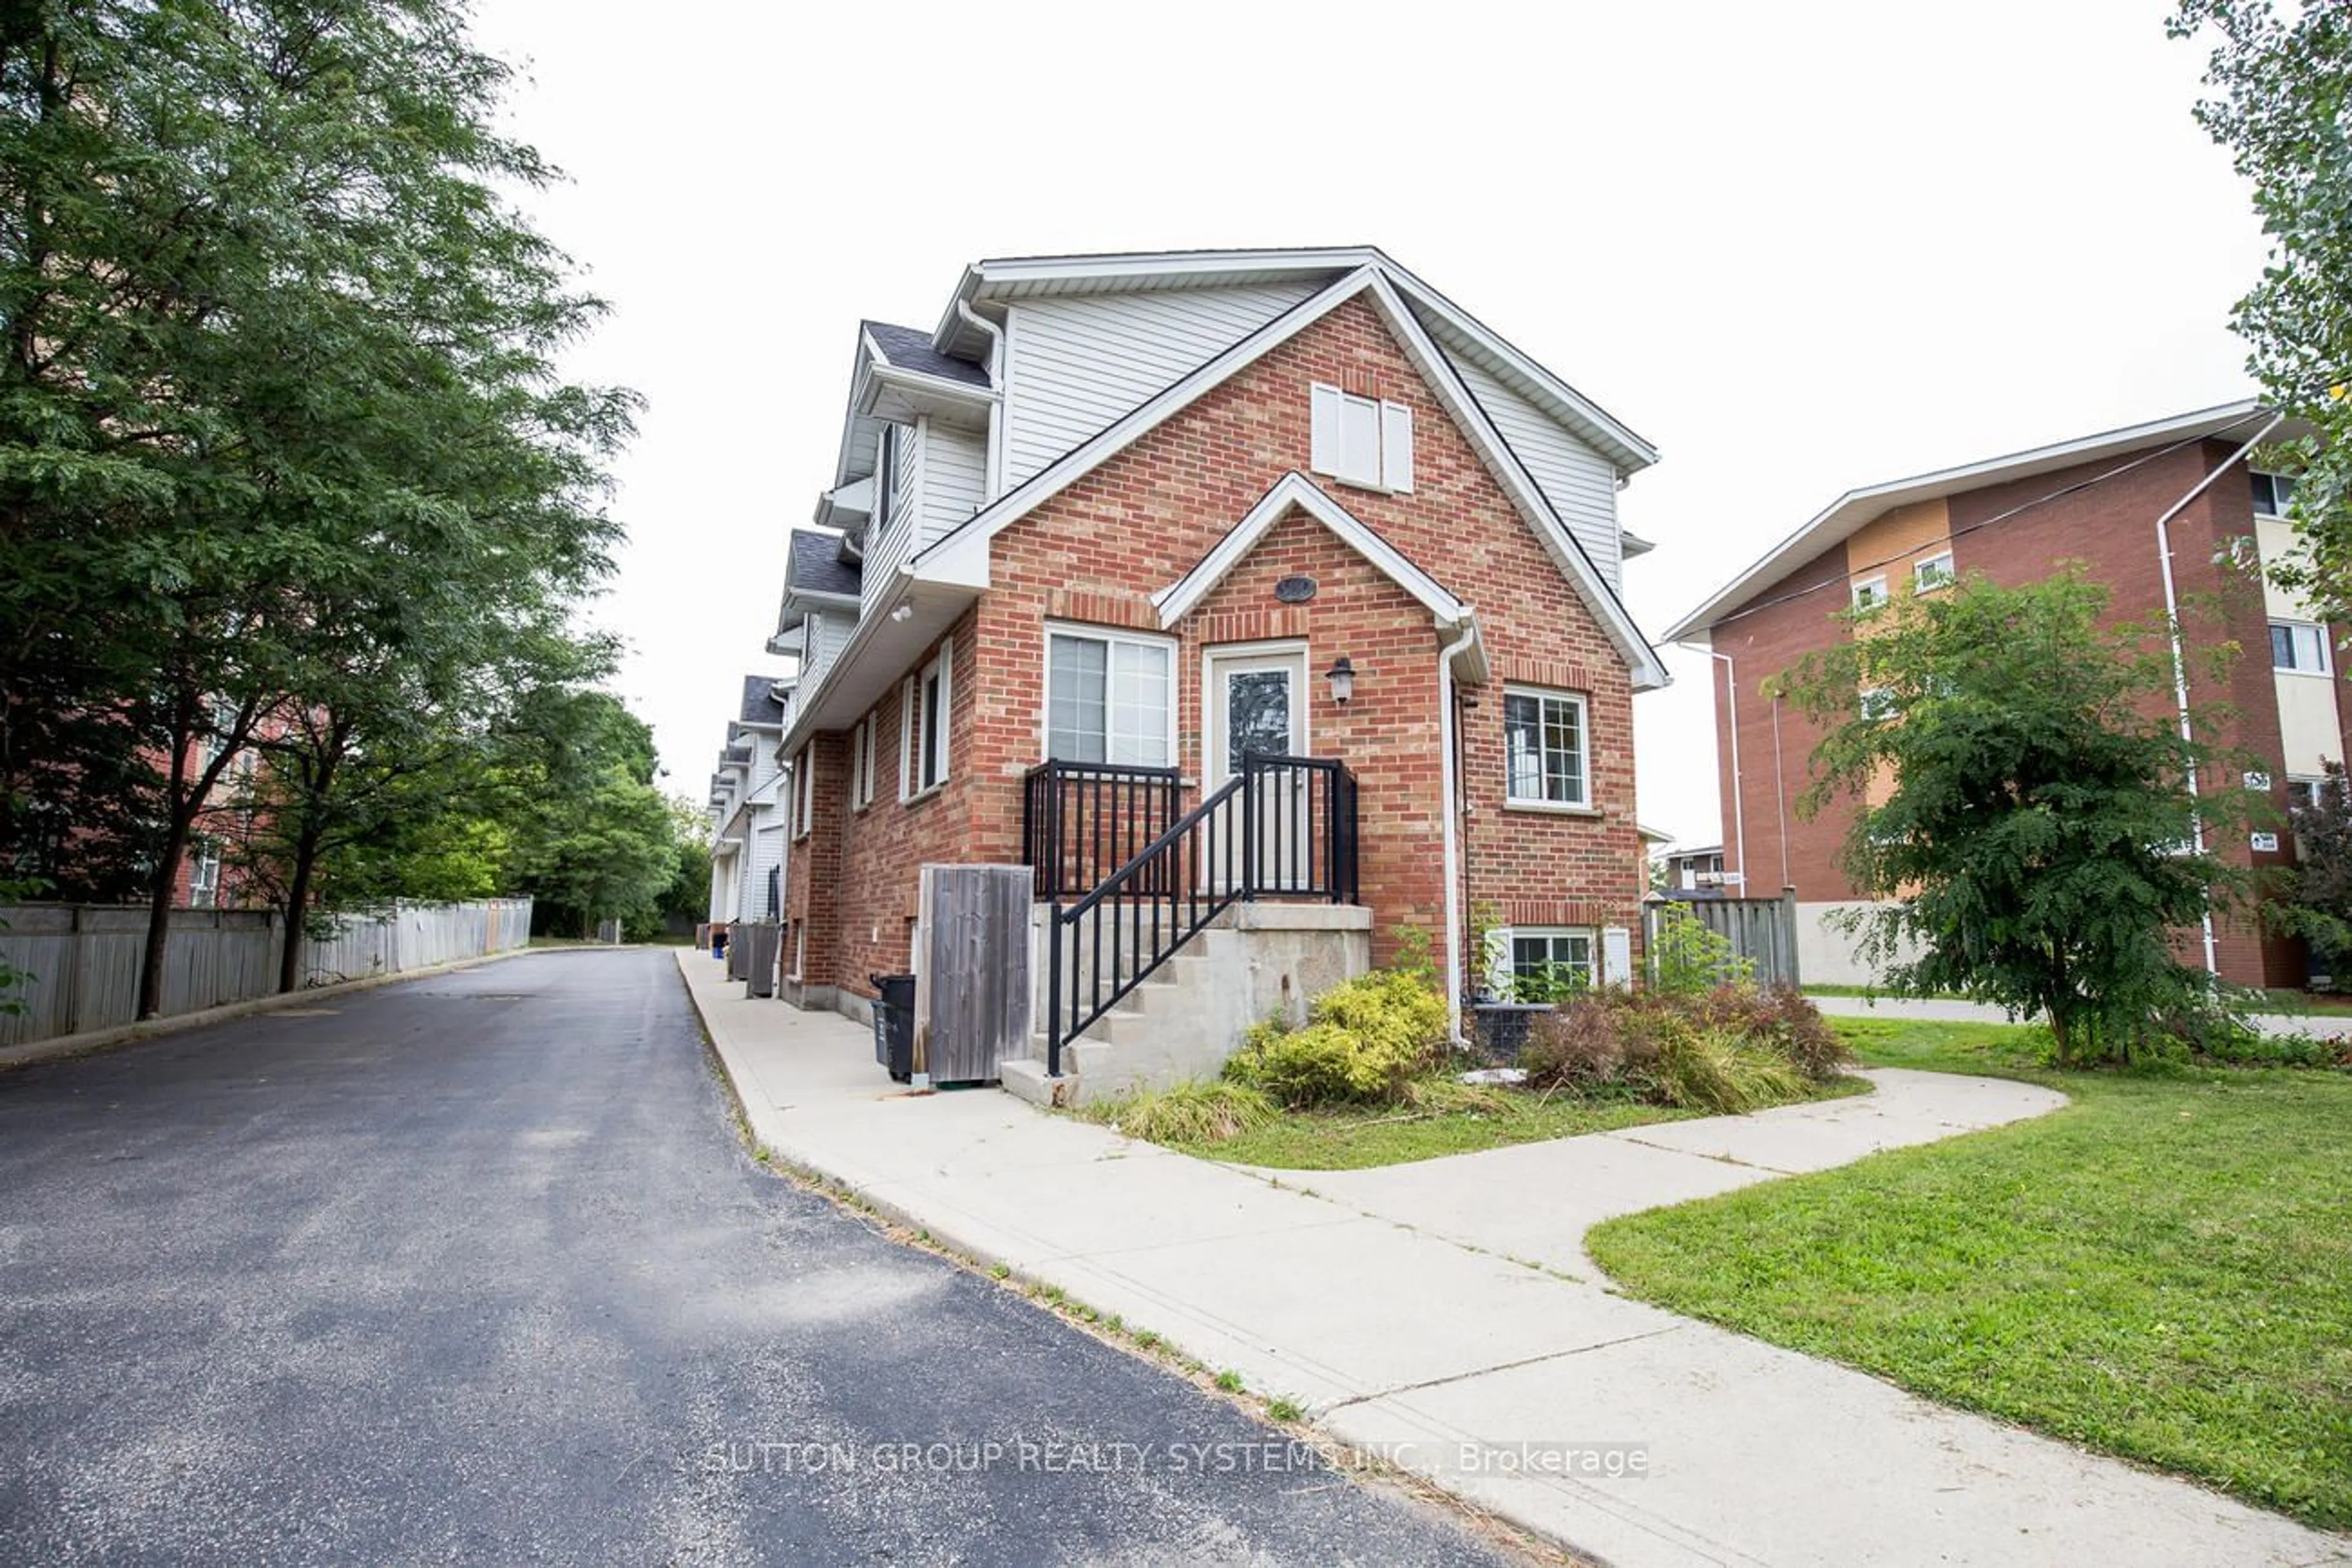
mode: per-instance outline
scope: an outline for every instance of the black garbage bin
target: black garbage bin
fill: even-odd
[[[873,1007],[877,1062],[897,1081],[905,1082],[911,1079],[916,976],[909,974],[868,974],[878,994]]]

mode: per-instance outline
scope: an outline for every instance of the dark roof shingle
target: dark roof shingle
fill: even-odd
[[[747,725],[778,726],[782,722],[783,704],[770,693],[775,678],[758,675],[747,675],[742,678],[742,688],[739,722]]]
[[[839,558],[840,542],[835,535],[797,529],[792,534],[787,576],[787,592],[823,594],[856,598],[861,594],[862,574],[857,566],[844,564]]]
[[[930,332],[872,321],[861,321],[862,330],[875,340],[886,361],[892,367],[970,385],[987,386],[990,379],[985,366],[940,354],[933,346]]]

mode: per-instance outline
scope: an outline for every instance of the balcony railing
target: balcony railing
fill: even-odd
[[[1358,785],[1351,773],[1336,760],[1252,755],[1240,773],[1173,822],[1064,908],[1057,893],[1047,930],[1047,1072],[1059,1077],[1063,1045],[1087,1028],[1234,902],[1263,898],[1312,898],[1349,904],[1359,899]],[[1056,827],[1045,811],[1061,797],[1039,784],[1052,765],[1032,772],[1031,814],[1024,836],[1032,845],[1055,849],[1050,862],[1030,857],[1041,882],[1066,887],[1074,831]],[[1126,829],[1105,828],[1096,817],[1099,843],[1118,842]],[[1173,777],[1163,798],[1173,808]],[[1114,793],[1097,805],[1127,799]]]
[[[1078,897],[1096,889],[1169,828],[1180,814],[1181,785],[1177,769],[1055,761],[1033,768],[1026,776],[1024,823],[1024,860],[1035,869],[1034,896],[1050,900]]]

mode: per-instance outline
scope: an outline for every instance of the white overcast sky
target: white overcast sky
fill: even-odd
[[[743,672],[781,668],[761,647],[772,627],[785,536],[829,479],[858,318],[932,325],[964,264],[981,257],[1210,247],[1376,243],[1656,444],[1664,458],[1622,494],[1622,521],[1659,548],[1628,565],[1627,601],[1653,635],[1847,489],[2231,399],[2251,390],[2225,317],[2264,255],[2242,182],[2190,118],[2205,53],[2164,36],[2162,0],[1977,0],[1965,5],[1699,3],[1299,6],[1271,0],[1149,5],[581,5],[578,0],[483,0],[478,38],[526,69],[508,120],[570,177],[529,207],[614,310],[572,372],[635,387],[649,402],[614,504],[631,536],[599,618],[630,640],[618,689],[654,726],[670,787],[699,799]],[[1706,661],[1669,648],[1675,687],[1636,701],[1641,818],[1691,845],[1718,837]]]

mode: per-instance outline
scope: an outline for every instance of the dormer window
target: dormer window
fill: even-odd
[[[1401,404],[1352,395],[1332,385],[1315,384],[1310,387],[1311,469],[1349,485],[1407,493],[1413,489],[1413,440],[1412,409]]]

